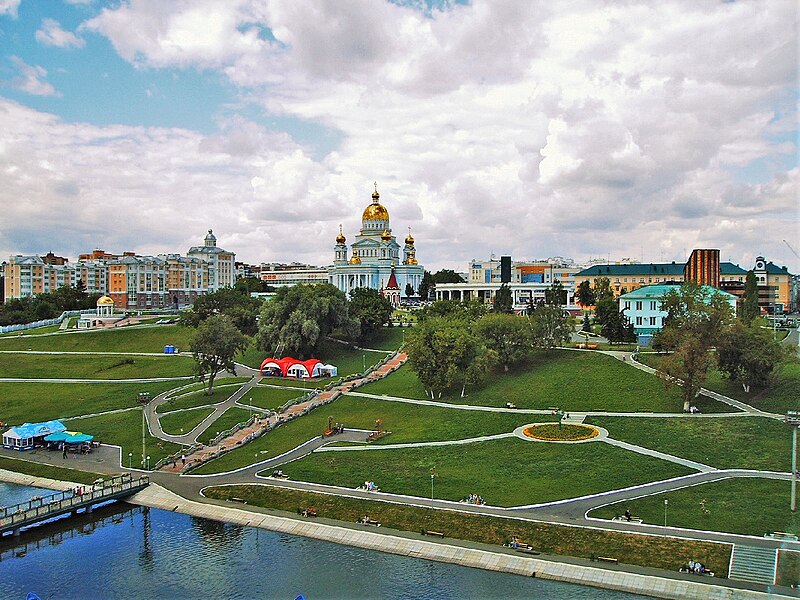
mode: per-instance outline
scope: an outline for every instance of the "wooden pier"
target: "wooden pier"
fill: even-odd
[[[12,531],[16,537],[20,534],[21,529],[68,513],[75,514],[81,511],[91,513],[94,505],[127,497],[149,486],[149,476],[143,476],[133,479],[129,473],[106,480],[98,480],[95,484],[78,486],[73,490],[33,498],[26,502],[7,507],[0,507],[0,536]]]

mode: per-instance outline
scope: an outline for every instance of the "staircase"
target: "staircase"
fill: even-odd
[[[777,559],[777,549],[746,546],[735,544],[733,549],[729,573],[729,578],[768,585],[774,585]]]

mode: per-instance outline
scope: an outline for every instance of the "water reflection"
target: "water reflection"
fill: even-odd
[[[616,599],[636,597],[616,592],[556,583],[403,557],[267,531],[210,521],[179,514],[116,503],[99,508],[91,515],[80,515],[27,530],[17,539],[7,537],[0,540],[0,598],[24,598],[29,590],[44,598],[129,598],[133,599],[170,598],[294,598],[302,592],[308,598],[441,598],[510,598]]]

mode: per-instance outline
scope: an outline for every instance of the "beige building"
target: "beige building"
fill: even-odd
[[[8,262],[4,266],[4,298],[6,302],[12,299],[21,298],[54,291],[60,287],[67,286],[74,286],[77,281],[75,266],[65,264],[48,264],[39,256],[30,256],[16,255],[10,257]]]

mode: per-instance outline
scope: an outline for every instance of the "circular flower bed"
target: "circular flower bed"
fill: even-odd
[[[595,427],[579,424],[563,424],[559,427],[558,423],[551,424],[541,424],[527,427],[523,432],[525,436],[535,439],[549,441],[579,441],[589,439],[597,436],[600,432]]]

